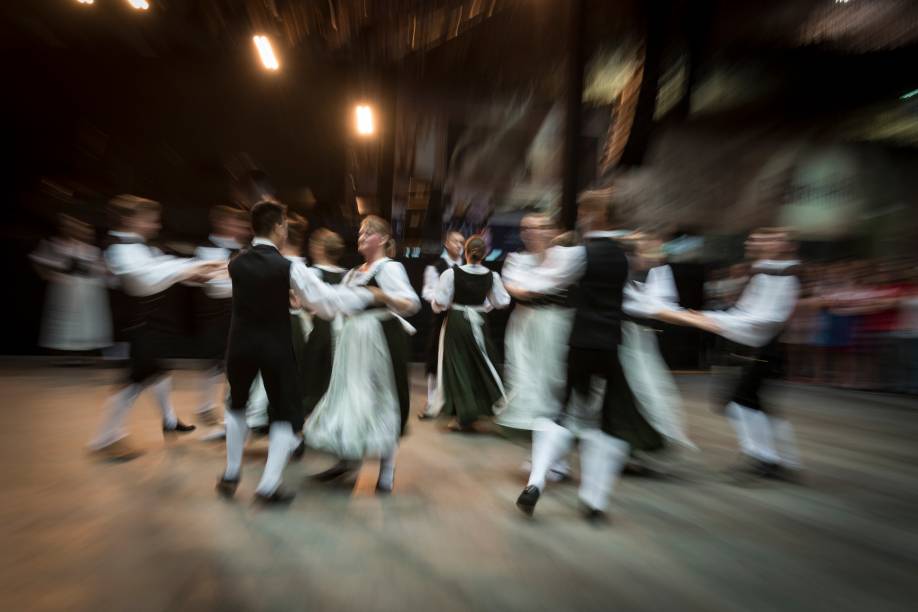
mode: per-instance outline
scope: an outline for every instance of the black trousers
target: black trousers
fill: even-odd
[[[605,392],[602,404],[600,427],[603,432],[628,442],[634,450],[652,451],[662,448],[664,443],[662,436],[647,422],[638,410],[634,397],[623,372],[618,353],[617,345],[610,350],[570,347],[568,362],[566,397],[568,401],[574,392],[586,396],[590,394],[592,379],[597,378],[605,380]]]
[[[230,388],[230,411],[244,411],[248,402],[251,386],[256,376],[260,371],[269,403],[268,408],[269,422],[289,422],[295,431],[302,428],[304,419],[297,366],[291,334],[288,327],[287,333],[249,333],[235,337],[231,334],[228,345],[226,363],[226,373]]]
[[[778,343],[774,342],[762,348],[757,350],[733,346],[730,354],[731,362],[741,366],[741,372],[734,389],[727,402],[734,402],[750,409],[762,411],[767,413],[771,412],[761,400],[761,392],[765,381],[775,378],[779,375],[781,366],[781,351]]]
[[[168,373],[169,369],[166,363],[168,357],[183,355],[188,343],[187,338],[179,334],[144,325],[128,331],[129,347],[128,380],[132,383],[147,383]]]

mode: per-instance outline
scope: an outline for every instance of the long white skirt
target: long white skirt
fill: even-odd
[[[384,311],[372,310],[346,319],[337,339],[329,388],[305,424],[304,435],[308,445],[346,459],[387,456],[394,451],[398,443],[400,428],[399,404],[388,346],[379,318],[392,315]]]
[[[517,305],[509,319],[505,339],[505,387],[508,391],[506,407],[497,415],[496,422],[505,427],[530,430],[537,428],[537,420],[543,418],[554,419],[561,411],[566,379],[566,362],[570,332],[573,320],[573,310],[556,306],[532,307]]]
[[[642,415],[660,434],[673,441],[689,448],[697,449],[686,433],[685,422],[682,412],[680,395],[668,367],[661,356],[655,333],[652,329],[630,322],[622,322],[622,342],[619,348],[619,355],[624,373]]]
[[[107,291],[103,281],[97,278],[74,275],[62,275],[57,275],[48,285],[39,345],[49,349],[78,351],[98,349],[112,345],[112,329]]]

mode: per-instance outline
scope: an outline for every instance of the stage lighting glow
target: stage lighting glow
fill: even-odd
[[[359,135],[372,135],[375,131],[372,109],[367,105],[358,105],[356,108],[356,130]]]
[[[269,70],[276,71],[279,67],[279,63],[274,52],[271,44],[267,36],[261,35],[255,35],[253,39],[264,67]]]
[[[128,0],[128,2],[134,9],[141,10],[145,11],[149,9],[150,5],[147,0]]]

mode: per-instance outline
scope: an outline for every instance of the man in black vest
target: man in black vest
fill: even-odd
[[[754,262],[750,272],[751,278],[734,306],[722,311],[689,312],[664,310],[654,315],[661,320],[691,326],[720,335],[735,346],[734,355],[742,365],[741,375],[726,407],[726,413],[735,429],[745,461],[734,473],[741,481],[751,477],[776,478],[795,478],[801,466],[791,425],[761,401],[761,388],[764,382],[779,374],[781,353],[778,340],[795,308],[800,288],[797,271],[796,247],[787,228],[761,228],[751,233],[746,243],[746,257]]]
[[[586,518],[592,521],[604,518],[609,496],[628,455],[631,442],[649,449],[663,442],[639,413],[619,362],[618,349],[621,332],[623,290],[628,276],[629,262],[618,240],[621,236],[618,206],[614,192],[609,190],[584,194],[579,205],[578,224],[584,232],[585,245],[551,250],[543,265],[532,272],[513,292],[534,298],[572,288],[575,314],[569,345],[565,410],[559,423],[543,419],[533,434],[532,469],[528,484],[517,500],[520,510],[531,516],[545,484],[548,472],[552,465],[566,455],[575,439],[580,439],[581,481],[579,496]]]
[[[460,232],[450,231],[443,236],[443,251],[435,261],[424,268],[424,285],[421,289],[421,296],[428,305],[433,304],[434,294],[440,281],[440,275],[451,268],[462,265],[462,246],[466,243]],[[430,312],[430,327],[427,333],[427,347],[425,353],[425,368],[427,375],[427,405],[422,413],[417,416],[421,419],[428,419],[437,416],[434,410],[434,395],[437,390],[437,365],[440,349],[440,331],[446,318],[447,312]]]
[[[266,466],[256,492],[256,500],[266,504],[289,503],[295,495],[281,487],[282,472],[291,454],[300,442],[293,432],[302,429],[304,419],[289,316],[291,294],[322,317],[330,319],[339,313],[351,314],[385,298],[380,292],[365,288],[349,288],[327,285],[301,262],[292,262],[281,254],[287,235],[286,207],[280,203],[265,201],[255,205],[250,213],[254,237],[251,248],[242,252],[229,263],[229,272],[233,286],[232,316],[226,362],[226,370],[230,388],[230,404],[226,413],[227,467],[217,485],[218,492],[228,498],[234,494],[239,481],[243,448],[248,431],[245,414],[252,382],[260,371],[269,403],[269,448]]]
[[[214,275],[226,269],[224,262],[205,262],[165,255],[145,242],[157,234],[160,228],[160,206],[158,202],[124,194],[113,199],[109,206],[113,228],[109,233],[110,246],[105,251],[106,264],[118,283],[119,318],[130,344],[129,383],[111,397],[102,426],[90,445],[93,452],[111,459],[128,460],[140,454],[125,441],[124,422],[136,400],[145,388],[150,387],[154,390],[163,418],[164,434],[185,433],[195,430],[195,426],[182,423],[176,416],[170,401],[171,377],[163,360],[176,353],[184,338],[177,334],[169,309],[167,291],[178,283],[189,281],[207,282]]]
[[[201,402],[196,413],[198,420],[206,425],[218,425],[219,419],[214,402],[217,390],[224,378],[224,361],[230,324],[232,304],[232,285],[228,277],[207,282],[195,290],[194,297],[195,323],[199,356],[209,362],[201,381]],[[195,249],[195,258],[204,261],[219,261],[228,262],[249,240],[250,231],[247,211],[220,204],[212,208],[210,212],[212,231],[206,242]]]

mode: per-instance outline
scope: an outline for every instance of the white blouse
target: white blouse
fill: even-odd
[[[628,315],[640,317],[652,317],[654,313],[664,309],[673,310],[680,310],[678,293],[671,268],[667,265],[662,265],[650,269],[644,282],[631,281],[626,284],[623,294],[623,311]]]
[[[357,268],[351,269],[343,279],[342,284],[350,287],[365,286],[375,276],[375,280],[381,291],[389,296],[409,301],[408,307],[400,311],[392,311],[401,316],[406,317],[411,316],[419,311],[421,307],[420,299],[410,283],[406,270],[401,263],[387,258],[383,258],[373,263],[367,271],[361,271]]]
[[[499,309],[504,308],[510,304],[510,298],[498,274],[479,264],[466,264],[459,268],[468,273],[483,275],[488,273],[492,274],[492,285],[482,305],[486,311],[496,308]],[[442,273],[435,292],[432,310],[436,313],[445,311],[452,305],[454,294],[454,270],[450,268]]]

